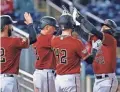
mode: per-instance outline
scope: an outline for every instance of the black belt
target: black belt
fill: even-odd
[[[14,77],[14,75],[10,74],[4,74],[4,77]]]
[[[96,79],[100,79],[105,78],[110,76],[106,75],[104,77],[102,76],[96,76]]]

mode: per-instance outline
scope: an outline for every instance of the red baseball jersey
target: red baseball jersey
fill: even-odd
[[[103,44],[100,50],[98,51],[94,61],[92,65],[93,65],[93,69],[95,74],[111,73],[114,73],[116,69],[116,52],[117,44],[116,39],[112,36],[106,33],[105,32],[104,37]],[[95,40],[96,42],[97,38],[98,37],[92,36],[94,37],[91,37],[90,41],[87,46],[86,48],[90,51],[91,51],[91,40]]]
[[[53,36],[54,35],[46,35],[40,34],[37,38],[37,42],[33,44],[34,49],[36,54],[36,59],[37,59],[35,63],[35,68],[38,69],[55,69],[55,64],[56,66],[55,61],[55,56],[53,51],[51,47],[51,40]]]
[[[83,59],[88,55],[87,51],[85,47],[80,40],[77,39],[72,37],[73,36],[57,36],[59,37],[54,37],[52,40],[52,46],[54,50],[54,52],[56,56],[57,65],[56,66],[56,70],[57,74],[62,75],[67,74],[71,74],[80,73],[80,65],[81,59]]]
[[[1,44],[0,51],[1,49],[0,54],[1,56],[0,61],[1,65],[0,69],[0,73],[2,73],[3,75],[3,73],[18,74],[19,69],[19,65],[20,55],[22,48],[27,48],[28,46],[28,41],[26,40],[27,41],[23,41],[23,39],[19,38],[5,37],[1,37],[0,41],[1,39]]]

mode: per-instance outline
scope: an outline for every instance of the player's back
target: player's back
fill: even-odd
[[[37,42],[33,44],[34,50],[35,48],[36,57],[35,68],[38,69],[55,69],[55,56],[53,51],[51,47],[51,40],[53,36],[54,35],[46,35],[40,34],[37,38]]]
[[[52,46],[54,49],[55,54],[56,56],[57,62],[56,71],[57,69],[57,74],[61,75],[66,74],[75,74],[80,73],[80,65],[81,55],[81,51],[82,49],[80,48],[84,48],[80,45],[82,45],[81,41],[80,41],[77,39],[70,36],[57,36],[59,37],[54,37],[52,41]]]
[[[5,37],[1,37],[0,41],[1,39],[1,61],[0,59],[1,67],[0,72],[2,73],[6,73],[17,74],[18,72],[19,64],[19,60],[22,47],[23,48],[27,48],[28,46],[28,41],[24,41],[20,38]]]

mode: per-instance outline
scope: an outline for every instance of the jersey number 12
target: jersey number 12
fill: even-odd
[[[54,49],[55,54],[58,60],[61,64],[67,64],[67,50],[66,49],[62,49],[56,48],[58,49]]]

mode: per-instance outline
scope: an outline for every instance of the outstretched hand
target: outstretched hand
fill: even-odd
[[[34,22],[33,21],[33,20],[30,14],[31,13],[25,12],[24,15],[24,19],[25,19],[24,23],[28,25]]]

